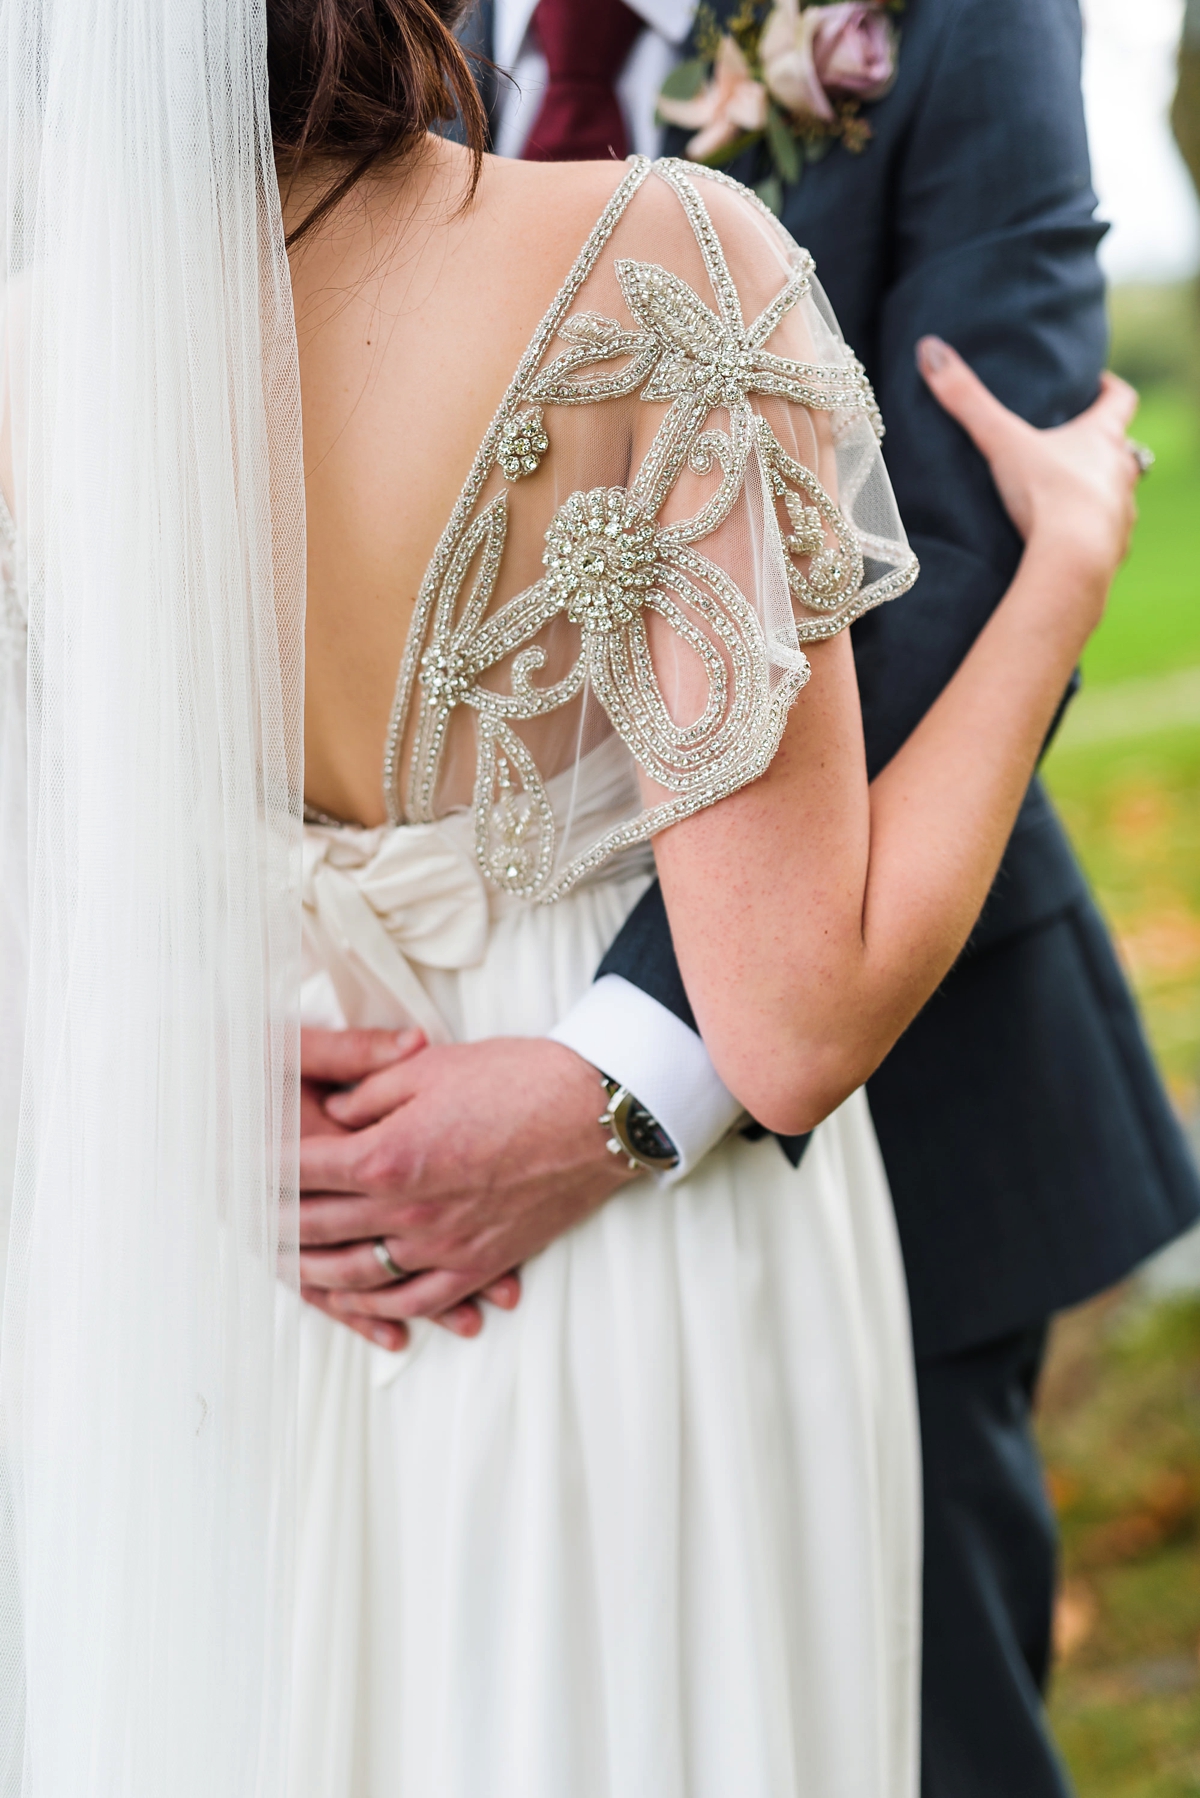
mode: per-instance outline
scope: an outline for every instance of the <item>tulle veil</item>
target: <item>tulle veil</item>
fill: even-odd
[[[0,1367],[0,1792],[7,1798],[262,1798],[283,1787],[293,1351],[277,1320],[277,1281],[293,1274],[303,549],[299,395],[290,290],[269,130],[263,0],[0,0],[5,225],[3,507],[0,526],[0,1182],[7,1247]]]

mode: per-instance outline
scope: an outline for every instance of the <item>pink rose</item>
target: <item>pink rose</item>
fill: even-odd
[[[801,8],[798,0],[777,0],[766,22],[759,48],[767,88],[780,105],[795,117],[831,124],[836,116],[831,98],[876,99],[885,92],[895,73],[895,42],[891,24],[879,7],[868,0]]]
[[[813,46],[815,68],[826,92],[868,101],[879,98],[887,90],[895,74],[895,40],[891,22],[877,5],[858,3],[828,5],[821,9]]]
[[[752,78],[743,53],[732,39],[726,36],[720,40],[711,80],[700,94],[687,101],[659,96],[657,113],[667,122],[678,124],[696,132],[685,148],[691,160],[702,161],[746,133],[760,131],[766,123],[767,96],[763,85]]]

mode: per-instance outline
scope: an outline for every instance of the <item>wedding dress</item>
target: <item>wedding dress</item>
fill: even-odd
[[[300,1331],[299,1506],[290,1798],[915,1798],[920,1544],[917,1425],[904,1284],[891,1205],[863,1093],[818,1128],[797,1171],[771,1141],[734,1136],[674,1187],[640,1178],[523,1268],[521,1303],[469,1342],[419,1323],[405,1352],[390,1355],[284,1294],[280,1328]],[[532,341],[476,460],[420,591],[400,678],[383,775],[392,823],[372,830],[310,815],[304,839],[304,1018],[320,1025],[421,1025],[434,1041],[548,1032],[578,997],[652,875],[651,832],[736,789],[765,767],[809,670],[801,647],[910,585],[914,571],[881,469],[873,398],[818,296],[809,261],[739,188],[692,166],[634,160]]]

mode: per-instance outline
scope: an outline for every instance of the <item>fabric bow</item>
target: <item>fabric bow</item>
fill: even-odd
[[[381,986],[433,1043],[450,1041],[450,1033],[415,971],[413,963],[444,970],[477,966],[485,951],[489,920],[488,894],[474,861],[436,824],[365,830],[312,827],[305,830],[303,893],[305,923],[320,957],[329,968],[349,1023],[366,1023],[361,989],[365,987],[368,1009],[371,995]],[[351,963],[360,993],[347,990],[345,963]]]

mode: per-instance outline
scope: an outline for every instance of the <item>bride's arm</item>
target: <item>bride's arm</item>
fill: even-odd
[[[928,385],[984,453],[1026,549],[1012,586],[958,671],[901,750],[868,788],[853,660],[847,634],[811,648],[812,680],[792,711],[778,756],[763,779],[655,838],[656,856],[680,967],[701,1032],[722,1079],[760,1122],[786,1135],[810,1129],[868,1077],[950,968],[980,913],[1063,689],[1102,608],[1131,529],[1137,465],[1124,440],[1137,395],[1111,376],[1094,407],[1068,425],[1040,433],[1001,406],[954,353],[935,344],[922,361]]]

